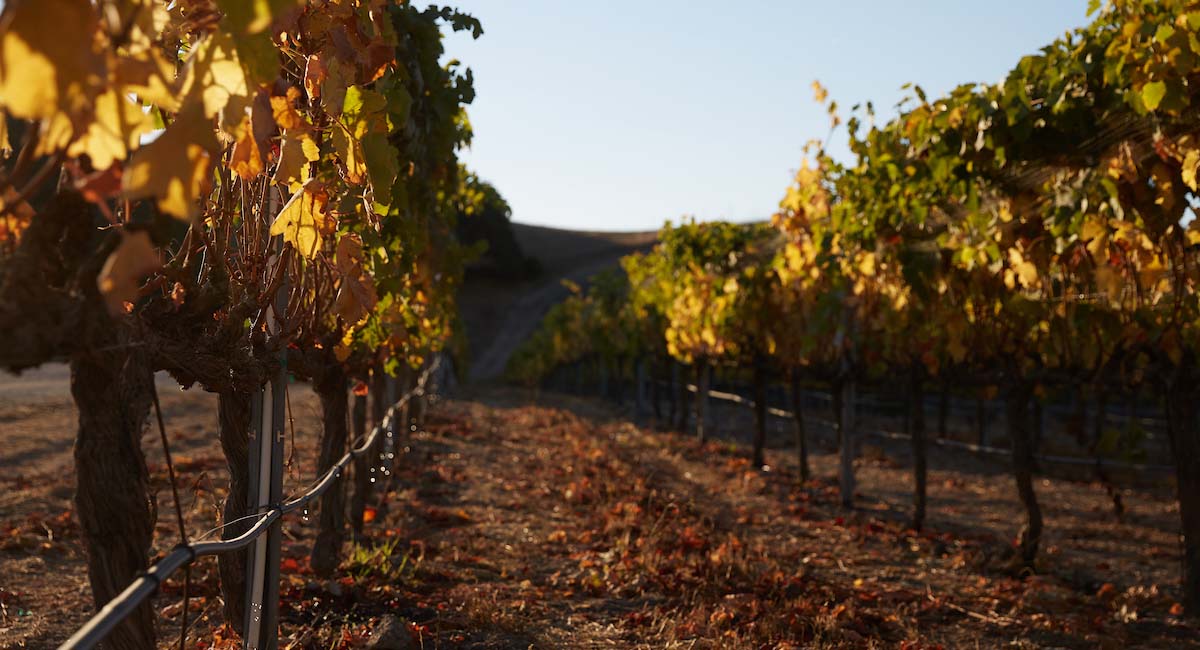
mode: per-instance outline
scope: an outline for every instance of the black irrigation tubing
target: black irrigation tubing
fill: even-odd
[[[1039,461],[1053,464],[1083,466],[1094,466],[1098,464],[1104,467],[1141,472],[1175,472],[1174,466],[1168,465],[1123,463],[1106,459],[1095,459],[1050,455],[1038,455],[1034,457]],[[943,439],[932,439],[928,441],[940,446],[985,454],[1006,456],[1010,454],[1010,450],[994,447]],[[708,394],[711,398],[735,403],[752,408],[755,404],[752,400],[736,394],[711,389]],[[911,440],[911,435],[879,429],[858,429],[857,433],[894,440]],[[769,407],[765,410],[770,415],[782,418],[794,419],[794,413],[774,407]],[[830,428],[835,428],[836,422],[805,415],[806,419]],[[695,384],[687,384],[688,392],[695,393],[698,389]]]
[[[284,515],[300,509],[328,490],[351,461],[371,449],[385,430],[391,426],[398,410],[423,391],[426,382],[440,363],[439,358],[425,370],[416,387],[409,391],[388,409],[382,422],[374,427],[359,446],[353,447],[334,465],[321,476],[304,494],[268,508],[246,532],[239,536],[228,540],[179,544],[109,602],[60,646],[58,650],[88,650],[98,645],[117,626],[129,616],[171,576],[200,557],[226,553],[243,549],[252,543]]]

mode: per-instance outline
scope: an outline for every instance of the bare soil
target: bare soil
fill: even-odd
[[[480,386],[434,404],[426,428],[401,441],[397,476],[375,498],[367,541],[350,550],[339,579],[323,582],[310,574],[307,558],[316,517],[286,520],[281,648],[359,648],[386,618],[399,620],[417,648],[993,648],[1200,648],[1200,629],[1178,617],[1178,511],[1168,490],[1126,490],[1127,515],[1121,523],[1111,516],[1106,493],[1098,485],[1047,479],[1038,486],[1047,514],[1045,552],[1034,576],[1014,571],[1007,560],[1021,514],[1009,477],[998,466],[970,456],[932,453],[928,530],[907,530],[908,470],[902,448],[869,447],[858,463],[858,507],[842,511],[832,481],[836,461],[825,439],[812,458],[818,480],[798,486],[783,422],[772,437],[766,473],[749,466],[744,415],[718,409],[719,440],[701,446],[689,437],[633,424],[627,411],[595,400]],[[73,411],[60,366],[0,383],[0,648],[52,648],[66,638],[91,612],[79,541],[71,515]],[[227,483],[216,437],[214,396],[168,388],[160,388],[191,538],[215,526]],[[191,648],[234,648],[237,642],[218,625],[220,602],[211,558],[193,568]],[[290,398],[296,427],[290,490],[312,480],[318,403],[304,385],[293,385]],[[144,439],[160,504],[156,553],[177,543],[157,435]],[[172,580],[156,599],[163,647],[177,642],[182,585]]]

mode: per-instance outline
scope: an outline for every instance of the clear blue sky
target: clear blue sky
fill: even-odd
[[[657,229],[665,220],[690,215],[702,219],[755,220],[771,215],[800,161],[805,141],[826,136],[829,120],[812,98],[811,81],[820,79],[841,107],[872,100],[883,118],[903,95],[900,85],[911,81],[938,95],[965,81],[997,82],[1019,59],[1086,21],[1086,0],[805,0],[779,1],[645,0],[446,0],[482,20],[485,33],[477,42],[462,34],[448,38],[447,53],[474,69],[478,96],[470,112],[477,136],[464,161],[498,188],[512,205],[516,221],[576,229],[609,230]],[[832,151],[846,153],[844,133],[835,137]]]

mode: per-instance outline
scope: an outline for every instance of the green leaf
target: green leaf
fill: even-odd
[[[396,79],[394,83],[383,89],[388,113],[390,130],[398,130],[403,128],[408,119],[413,101],[411,95],[400,80]]]
[[[386,162],[378,141],[372,145],[376,168],[373,173],[368,167],[367,152],[363,150],[363,139],[370,134],[378,134],[384,137],[383,145],[387,147],[386,138],[387,126],[384,112],[387,106],[387,99],[378,92],[358,86],[350,86],[346,90],[339,119],[340,127],[332,130],[331,138],[335,151],[346,166],[348,180],[355,184],[361,183],[367,175],[383,178],[386,174]],[[386,188],[391,186],[390,180],[385,184],[372,186]]]
[[[1165,83],[1161,81],[1147,83],[1142,89],[1141,94],[1143,102],[1147,109],[1152,111],[1157,109],[1166,94],[1167,87]]]
[[[380,125],[382,113],[387,107],[387,99],[379,93],[361,86],[350,86],[346,91],[340,120],[355,138],[361,138],[373,127]]]
[[[361,141],[363,155],[374,198],[375,210],[381,214],[386,214],[393,203],[391,195],[393,184],[399,172],[398,150],[389,143],[385,134],[374,132],[364,136]]]

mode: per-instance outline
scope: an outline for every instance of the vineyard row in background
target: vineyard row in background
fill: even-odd
[[[856,388],[880,386],[906,403],[913,459],[913,528],[921,529],[925,516],[928,425],[927,396],[950,386],[959,397],[999,397],[1004,430],[1016,492],[1025,512],[1014,559],[1033,571],[1041,547],[1044,519],[1034,479],[1039,453],[1130,461],[1145,453],[1148,463],[1173,465],[1183,544],[1182,593],[1188,612],[1200,612],[1200,295],[1200,117],[1200,1],[1114,0],[1090,5],[1091,22],[1023,58],[997,84],[964,84],[937,98],[912,85],[895,118],[879,119],[871,103],[845,111],[815,82],[815,99],[829,110],[831,134],[845,124],[851,160],[837,160],[815,141],[769,223],[667,222],[653,251],[624,258],[621,271],[599,275],[546,315],[541,327],[510,362],[509,377],[536,386],[559,367],[583,359],[651,358],[738,374],[756,410],[752,465],[763,467],[769,377],[790,377],[793,413],[805,410],[800,388],[816,384],[828,388],[831,419],[838,434],[842,500],[851,501]],[[1103,414],[1138,401],[1159,406],[1164,427],[1112,427],[1083,413],[1085,402]],[[1059,432],[1045,420],[1065,402],[1075,406]],[[797,419],[800,473],[809,477],[802,417]],[[711,372],[694,377],[700,393],[708,394]]]
[[[1109,403],[1101,416],[1094,401],[1072,393],[1054,401],[1036,399],[1029,408],[1039,457],[1051,457],[1051,463],[1086,466],[1100,465],[1139,472],[1173,472],[1161,401],[1144,394],[1122,404]],[[696,369],[664,359],[657,364],[639,360],[611,363],[597,357],[558,366],[539,383],[539,388],[580,395],[594,395],[623,404],[629,401],[639,419],[652,415],[655,422],[672,425],[706,412],[706,427],[714,424],[712,414],[689,398],[687,414],[677,410],[681,389],[695,395],[700,389],[691,378]],[[925,395],[922,416],[937,441],[994,455],[1009,453],[1003,402],[978,390],[974,396],[955,391],[945,385],[936,395]],[[855,421],[862,425],[878,424],[872,435],[892,433],[907,435],[911,424],[910,404],[901,392],[882,385],[866,385],[856,392]],[[709,398],[754,408],[749,377],[709,367]],[[830,416],[832,399],[828,384],[809,382],[801,387],[801,411],[823,426],[833,426],[833,420],[811,417],[815,411]],[[768,415],[794,421],[791,387],[773,378],[766,387]],[[689,382],[681,384],[681,377],[689,377]],[[865,433],[863,425],[856,431]]]

